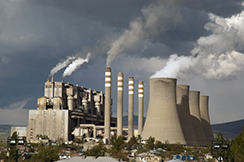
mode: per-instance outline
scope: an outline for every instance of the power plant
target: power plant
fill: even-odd
[[[31,142],[36,141],[38,135],[46,135],[52,140],[56,141],[61,139],[65,141],[71,140],[75,137],[80,139],[84,134],[88,137],[102,137],[105,144],[110,142],[112,136],[123,136],[129,139],[135,135],[140,135],[143,140],[147,140],[150,136],[162,142],[177,143],[193,146],[194,145],[205,146],[213,140],[213,133],[210,125],[209,112],[209,96],[200,96],[200,91],[190,91],[190,86],[186,85],[177,85],[177,79],[173,78],[149,78],[149,100],[146,120],[143,128],[144,91],[144,85],[143,81],[139,81],[138,86],[138,134],[134,128],[134,77],[128,78],[128,128],[123,128],[123,101],[124,75],[120,72],[117,76],[117,118],[112,117],[112,110],[111,85],[112,72],[110,67],[105,68],[105,93],[94,90],[67,83],[54,81],[54,79],[45,81],[44,96],[38,98],[37,103],[37,110],[29,110],[29,121],[26,130],[26,134],[27,140]]]

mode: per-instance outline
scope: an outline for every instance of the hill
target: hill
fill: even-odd
[[[216,133],[220,132],[222,133],[224,137],[229,137],[227,138],[233,139],[241,132],[244,124],[244,119],[241,120],[230,122],[223,123],[219,124],[215,124],[211,125],[212,129],[214,134],[218,134]]]
[[[13,125],[0,125],[0,133],[10,133],[11,130],[11,126]]]

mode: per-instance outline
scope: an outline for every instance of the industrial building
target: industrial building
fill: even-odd
[[[87,89],[82,86],[80,88],[78,85],[74,86],[71,83],[57,82],[52,78],[52,81],[48,80],[45,82],[44,95],[43,97],[39,97],[37,103],[37,110],[29,110],[29,120],[26,135],[28,141],[35,141],[37,135],[45,135],[49,137],[49,139],[55,140],[59,140],[61,139],[65,141],[72,140],[73,138],[72,132],[83,124],[93,124],[99,126],[104,126],[105,102],[105,95],[101,92],[96,91],[91,89],[92,88]],[[83,128],[79,133],[84,134],[84,132],[87,136],[91,135],[90,132],[93,132],[92,126],[87,126]],[[116,127],[116,118],[111,117],[110,124],[111,127]],[[109,108],[111,110],[112,100],[110,97],[110,103]],[[103,130],[99,133],[103,134]]]

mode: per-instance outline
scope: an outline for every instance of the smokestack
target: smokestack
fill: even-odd
[[[119,73],[117,77],[117,136],[122,136],[123,128],[122,124],[123,122],[123,73]]]
[[[134,122],[133,124],[134,117],[133,119],[134,115],[133,117],[134,113],[134,78],[132,77],[129,78],[128,87],[128,97],[129,95],[128,100],[128,139],[129,141],[132,136],[133,138],[134,132]]]
[[[150,78],[149,81],[150,90],[149,99],[149,103],[146,121],[143,130],[142,135],[142,139],[147,139],[151,136],[158,140],[162,142],[168,141],[171,143],[177,143],[186,144],[186,142],[183,134],[178,115],[176,104],[176,81],[178,80],[171,78]]]
[[[144,88],[143,85],[143,81],[140,81],[138,84],[138,134],[140,135],[142,134],[143,124],[143,99],[144,101],[143,92]]]
[[[209,113],[209,96],[202,96],[201,94],[200,99],[200,112],[202,124],[205,134],[207,141],[207,143],[211,143],[212,140],[214,140],[212,129],[210,124]]]
[[[189,96],[189,107],[191,116],[191,120],[193,125],[194,131],[199,145],[202,146],[206,146],[206,139],[202,124],[201,118],[200,114],[199,103],[200,92],[198,91],[190,91]]]
[[[106,140],[106,144],[109,140],[110,142],[110,126],[111,110],[110,108],[111,104],[111,68],[109,67],[107,67],[105,71],[105,107],[104,124],[104,139]]]
[[[178,113],[182,129],[187,145],[192,145],[198,144],[193,127],[193,125],[191,121],[191,117],[189,109],[189,86],[187,85],[177,85],[176,93],[177,97],[177,105]]]

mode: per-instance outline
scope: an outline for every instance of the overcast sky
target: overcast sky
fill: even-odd
[[[144,116],[146,116],[148,103],[149,77],[172,77],[177,78],[177,83],[190,85],[190,90],[199,90],[202,95],[210,95],[209,111],[211,123],[221,123],[243,119],[244,109],[244,2],[240,0],[172,0],[151,1],[139,0],[57,0],[0,0],[0,124],[28,125],[28,109],[36,109],[37,98],[44,95],[44,83],[49,77],[54,76],[54,80],[67,82],[104,92],[104,74],[106,66],[111,66],[112,72],[112,82],[113,116],[116,116],[116,77],[119,72],[124,72],[125,87],[124,94],[124,115],[127,115],[127,84],[129,76],[134,78],[137,87],[140,80],[144,81],[145,89]],[[137,114],[137,96],[135,96],[135,114]]]

